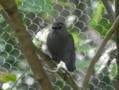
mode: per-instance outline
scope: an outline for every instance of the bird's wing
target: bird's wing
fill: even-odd
[[[71,71],[75,70],[75,52],[74,41],[73,37],[69,34],[68,41],[67,42],[67,46],[65,52],[66,50],[65,55],[65,61],[63,62],[65,62],[67,67],[69,71]]]

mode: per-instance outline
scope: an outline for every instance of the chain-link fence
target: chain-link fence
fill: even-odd
[[[45,47],[47,36],[48,33],[53,22],[58,21],[63,22],[65,23],[67,27],[69,32],[72,34],[75,41],[76,55],[76,66],[77,70],[73,73],[71,73],[73,78],[79,86],[81,86],[88,67],[91,61],[95,54],[97,49],[101,44],[103,40],[103,38],[111,26],[108,13],[104,7],[103,2],[99,0],[16,0],[16,3],[18,7],[20,15],[22,16],[24,26],[25,26],[34,44],[38,47],[42,47],[43,52],[47,53],[47,51]],[[19,42],[15,33],[11,26],[10,26],[5,18],[6,18],[6,14],[2,8],[0,10],[0,87],[4,90],[41,90],[37,82],[34,78],[34,76],[19,46]],[[90,80],[89,88],[86,90],[115,90],[113,77],[114,78],[116,75],[116,68],[117,70],[115,58],[116,58],[116,50],[115,42],[112,36],[112,38],[107,44],[104,50],[99,62],[95,65],[95,69],[93,73],[93,75]],[[64,82],[57,74],[52,73],[49,75],[53,77],[51,77],[51,81],[56,90],[72,90],[71,86]],[[112,7],[114,7],[114,3],[112,0]]]

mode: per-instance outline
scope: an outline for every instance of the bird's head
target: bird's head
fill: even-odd
[[[59,30],[60,28],[60,30],[64,28],[65,28],[65,24],[61,22],[55,22],[54,24],[53,22],[52,28],[53,30],[57,30],[58,29]]]

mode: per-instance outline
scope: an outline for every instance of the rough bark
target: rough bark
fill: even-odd
[[[0,0],[0,3],[8,14],[10,22],[9,22],[15,31],[19,40],[21,48],[22,48],[23,53],[24,53],[29,64],[36,77],[36,78],[41,86],[43,90],[53,90],[53,88],[50,83],[44,70],[42,67],[42,66],[39,59],[36,54],[35,52],[35,48],[32,42],[32,41],[29,36],[26,30],[25,31],[25,27],[22,24],[21,18],[20,18],[17,7],[14,1],[15,0]]]
[[[115,13],[112,8],[110,1],[111,0],[102,0],[102,1],[104,5],[104,7],[105,7],[109,17],[110,21],[110,23],[113,23],[115,18]]]
[[[116,61],[117,65],[117,75],[115,76],[113,84],[114,84],[116,90],[119,90],[119,25],[114,29],[116,30],[115,33],[116,39],[117,53]],[[119,0],[116,0],[115,3],[116,17],[119,15]]]
[[[116,31],[115,30],[116,34],[116,39],[117,51],[117,60],[118,72],[117,72],[119,76],[119,27],[118,25],[116,29],[115,27]],[[119,14],[119,0],[116,0],[116,6],[115,4],[116,8],[116,18]]]
[[[88,84],[93,72],[95,64],[96,64],[100,57],[106,44],[111,37],[114,32],[119,25],[119,16],[118,16],[112,26],[109,31],[106,35],[101,45],[98,49],[96,54],[92,60],[92,61],[89,66],[85,77],[83,83],[83,89],[85,90],[88,85]]]

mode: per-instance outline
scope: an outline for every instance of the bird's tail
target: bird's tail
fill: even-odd
[[[68,70],[68,71],[72,72],[76,70],[75,64],[70,62],[66,62],[66,66]]]

